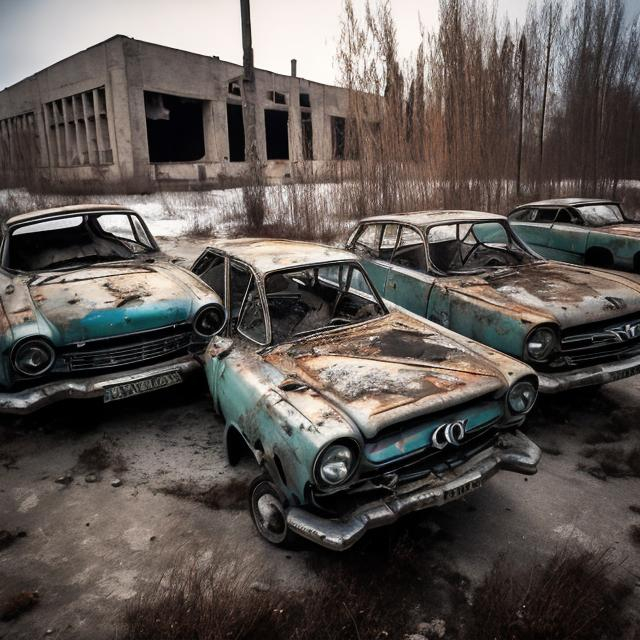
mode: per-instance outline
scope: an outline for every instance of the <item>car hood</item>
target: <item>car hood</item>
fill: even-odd
[[[194,296],[182,274],[175,274],[169,265],[136,263],[119,265],[101,265],[75,270],[71,272],[40,274],[30,281],[29,290],[35,309],[58,333],[59,340],[63,344],[114,336],[158,328],[187,321],[192,313]]]
[[[640,239],[640,223],[633,224],[632,222],[628,224],[623,224],[607,225],[599,227],[595,227],[592,231],[603,233]]]
[[[302,382],[331,403],[357,425],[365,438],[373,438],[382,429],[397,422],[463,403],[487,394],[504,391],[508,384],[498,366],[442,333],[435,327],[400,313],[394,312],[382,318],[352,327],[335,330],[276,347],[263,355],[264,360],[286,375]]]
[[[613,319],[626,315],[640,312],[640,277],[632,274],[619,274],[614,272],[575,266],[563,263],[542,261],[515,268],[510,268],[491,274],[460,279],[452,286],[459,294],[476,298],[484,303],[501,307],[506,312],[531,322],[553,322],[564,328]]]

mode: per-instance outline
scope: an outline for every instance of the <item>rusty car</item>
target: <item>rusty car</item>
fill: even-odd
[[[515,233],[538,253],[547,258],[577,264],[640,273],[640,222],[627,218],[620,202],[602,199],[572,198],[560,198],[522,204],[512,211],[508,216]]]
[[[246,455],[261,467],[248,492],[249,511],[259,534],[272,544],[287,545],[301,536],[335,551],[349,548],[369,529],[389,524],[404,514],[460,498],[476,488],[501,469],[527,474],[535,473],[541,450],[519,430],[537,396],[537,379],[531,367],[419,317],[384,304],[354,253],[315,244],[284,240],[240,239],[214,241],[191,267],[209,286],[223,294],[227,320],[226,329],[213,338],[203,358],[215,411],[225,419],[224,442],[230,464],[235,464]]]
[[[134,212],[115,205],[76,205],[15,215],[3,223],[0,250],[0,412],[26,413],[63,398],[101,397],[108,402],[174,385],[202,367],[197,358],[214,334],[224,325],[225,313],[219,296],[189,271],[164,257],[142,218]]]
[[[385,298],[415,313],[530,364],[538,373],[541,392],[552,393],[574,388],[601,384],[640,373],[640,276],[584,267],[545,260],[519,239],[504,216],[474,211],[426,211],[413,213],[375,216],[361,220],[347,242],[347,247],[360,255],[371,280]]]

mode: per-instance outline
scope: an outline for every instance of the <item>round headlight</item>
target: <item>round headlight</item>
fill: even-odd
[[[328,447],[321,456],[317,465],[317,472],[322,483],[332,486],[338,485],[344,482],[349,477],[354,466],[354,454],[350,448],[342,444],[335,444]]]
[[[224,308],[219,305],[216,304],[200,309],[196,315],[193,325],[194,331],[199,335],[205,337],[211,337],[220,331],[225,324],[226,314]]]
[[[544,326],[533,331],[527,340],[526,351],[529,358],[536,361],[543,361],[547,359],[555,347],[556,341],[556,333],[550,328]]]
[[[55,359],[55,353],[53,348],[45,339],[36,338],[25,340],[17,344],[13,351],[11,359],[13,367],[20,375],[31,377],[42,375],[51,368]]]
[[[535,402],[537,395],[537,390],[534,384],[525,380],[516,383],[510,390],[508,394],[508,403],[510,410],[514,413],[526,413],[531,409]]]

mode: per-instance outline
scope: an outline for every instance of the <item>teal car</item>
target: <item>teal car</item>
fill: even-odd
[[[530,249],[514,232],[505,216],[473,211],[429,211],[367,218],[358,223],[346,246],[360,255],[369,276],[384,298],[416,314],[528,363],[538,374],[541,392],[552,393],[574,388],[601,384],[640,373],[640,276],[547,261]]]
[[[356,256],[343,250],[308,243],[279,240],[218,240],[194,263],[192,270],[223,296],[228,320],[224,330],[212,340],[204,356],[205,370],[215,410],[225,422],[224,441],[230,464],[235,464],[246,455],[260,468],[247,493],[250,513],[259,535],[273,544],[287,545],[300,536],[330,549],[341,550],[352,546],[367,530],[389,524],[407,513],[455,500],[478,488],[501,468],[529,475],[535,473],[541,450],[518,430],[536,397],[537,381],[531,367],[386,303],[380,297]]]
[[[640,223],[627,218],[619,202],[599,199],[562,198],[524,204],[513,210],[508,216],[514,230],[535,251],[546,258],[576,264],[640,273]]]
[[[164,257],[140,215],[116,205],[79,205],[15,215],[3,224],[0,251],[0,413],[27,413],[64,398],[101,398],[109,402],[178,384],[192,372],[201,371],[199,357],[214,334],[223,326],[226,315],[219,296],[193,274]]]

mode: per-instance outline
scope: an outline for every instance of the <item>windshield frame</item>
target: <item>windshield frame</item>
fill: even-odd
[[[472,227],[476,224],[496,223],[503,226],[508,237],[511,242],[536,261],[544,261],[546,260],[520,239],[514,231],[507,217],[503,219],[488,218],[486,219],[463,219],[452,221],[444,221],[433,223],[422,228],[425,245],[427,250],[428,272],[438,276],[449,277],[457,277],[478,274],[495,272],[501,269],[517,267],[521,265],[489,267],[481,267],[465,271],[447,272],[443,271],[437,267],[431,258],[430,251],[430,247],[429,234],[432,229],[445,226],[454,226],[469,225]]]
[[[280,345],[306,339],[311,335],[349,328],[375,320],[385,316],[390,313],[381,296],[373,284],[361,262],[355,259],[330,260],[326,261],[293,265],[258,274],[252,268],[250,271],[256,279],[261,304],[264,311],[266,331],[266,343],[261,343],[247,336],[236,329],[237,333],[253,343],[265,349],[276,347]],[[334,327],[328,326],[312,330],[303,334],[293,336],[276,344],[273,343],[271,315],[269,311],[268,300],[266,292],[266,280],[273,275],[331,266],[352,266],[357,269],[369,287],[381,311],[381,315],[375,318],[370,318],[360,321]],[[238,321],[245,315],[246,296],[243,301]]]
[[[135,253],[131,258],[122,258],[111,260],[96,260],[94,264],[107,264],[111,262],[118,262],[135,260],[142,256],[152,255],[160,252],[160,248],[142,216],[136,212],[128,209],[103,211],[99,210],[88,209],[80,211],[67,212],[49,216],[36,217],[18,222],[5,227],[0,248],[0,269],[11,274],[30,274],[54,272],[60,272],[91,267],[92,262],[80,263],[74,266],[55,267],[32,270],[16,269],[8,266],[10,242],[15,232],[20,229],[41,223],[72,218],[84,218],[82,224],[86,224],[86,218],[90,216],[98,218],[110,215],[126,215],[129,219],[133,233],[137,237],[137,231],[131,221],[133,217],[139,222],[149,241],[151,248],[138,240],[135,242],[145,249],[139,253]],[[125,238],[123,240],[132,241]]]

